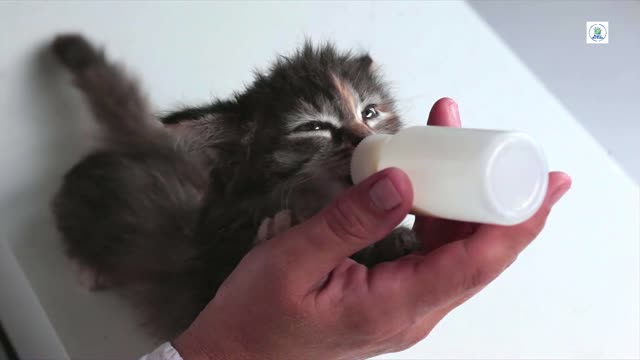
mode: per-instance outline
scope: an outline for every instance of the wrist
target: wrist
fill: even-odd
[[[259,357],[248,355],[246,351],[240,346],[229,340],[224,339],[222,335],[212,336],[213,331],[202,331],[192,325],[173,341],[172,345],[184,360],[257,360]]]
[[[176,338],[172,343],[172,345],[184,360],[222,360],[222,358],[218,358],[212,357],[199,341],[193,330],[190,327]]]

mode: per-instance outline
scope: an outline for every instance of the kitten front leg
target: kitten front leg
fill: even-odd
[[[376,243],[364,249],[352,256],[353,259],[362,264],[370,267],[382,262],[391,261],[420,249],[421,245],[414,232],[410,229],[406,227],[397,228],[384,238]]]
[[[402,256],[412,253],[420,248],[420,243],[412,230],[406,227],[401,227],[396,229],[383,239],[372,245],[364,249],[352,256],[354,260],[369,267],[381,262],[390,261],[394,260]],[[268,217],[263,219],[254,242],[254,246],[272,238],[289,229],[292,225],[292,216],[290,210],[282,210],[276,214],[273,218]]]
[[[292,218],[291,211],[287,209],[279,211],[273,218],[266,217],[262,222],[258,230],[258,233],[254,241],[254,245],[257,245],[280,234],[290,228],[292,224]]]
[[[97,291],[106,289],[110,287],[111,283],[109,279],[103,274],[99,272],[96,268],[82,264],[79,260],[72,259],[71,262],[72,269],[76,278],[76,281],[80,287],[90,291]]]

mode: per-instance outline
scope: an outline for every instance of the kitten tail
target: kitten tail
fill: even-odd
[[[73,75],[75,84],[84,94],[96,119],[105,131],[107,140],[118,145],[137,145],[144,143],[151,144],[148,140],[162,138],[159,123],[151,114],[147,100],[140,91],[136,82],[132,79],[118,66],[108,61],[102,50],[96,48],[81,35],[73,34],[64,34],[56,37],[51,46],[52,51],[57,58]]]

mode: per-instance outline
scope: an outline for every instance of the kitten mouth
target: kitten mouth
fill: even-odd
[[[342,180],[343,182],[350,186],[353,186],[354,184],[350,175],[347,175],[342,178]]]

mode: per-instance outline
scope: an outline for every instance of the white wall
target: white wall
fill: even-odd
[[[56,32],[78,30],[105,46],[112,57],[124,61],[142,80],[158,110],[226,95],[250,80],[250,68],[267,65],[277,52],[289,52],[306,34],[318,39],[334,39],[341,47],[369,49],[392,80],[405,115],[413,123],[424,123],[430,105],[439,97],[450,96],[458,100],[466,126],[519,129],[533,134],[545,147],[552,168],[566,170],[574,179],[574,187],[556,208],[544,233],[501,278],[442,322],[428,339],[401,354],[386,355],[379,358],[635,358],[639,357],[640,203],[638,188],[562,105],[467,5],[460,2],[419,2],[405,3],[368,2],[176,3],[172,2],[4,3],[0,4],[0,165],[0,290],[0,318],[23,358],[40,358],[46,355],[79,359],[92,357],[121,358],[136,356],[155,345],[137,328],[132,311],[112,293],[85,293],[74,285],[70,269],[61,253],[46,205],[62,174],[89,144],[87,113],[78,96],[67,87],[65,74],[38,53],[38,48]]]
[[[637,100],[640,90],[640,1],[631,0],[603,1],[489,1],[472,1],[470,4],[574,116],[603,146],[614,159],[635,179],[636,183],[640,183],[640,162],[637,155],[640,151],[640,104]],[[609,21],[609,44],[602,46],[587,45],[585,39],[585,21]]]

